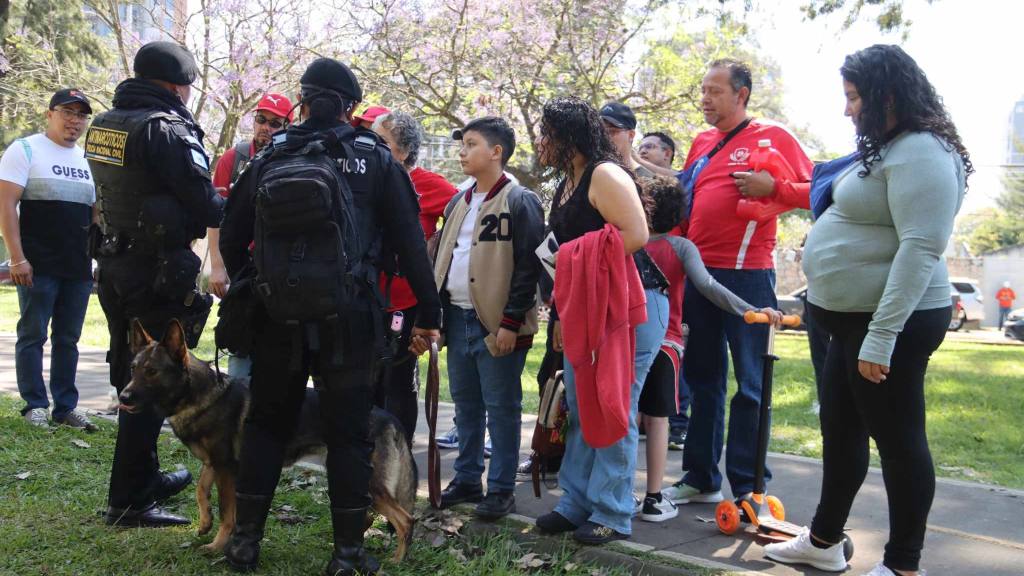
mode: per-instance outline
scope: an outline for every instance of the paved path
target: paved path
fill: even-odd
[[[923,564],[931,576],[964,575],[1019,576],[1024,573],[1024,492],[952,480],[938,479],[935,502],[930,517]],[[713,505],[695,504],[682,506],[678,518],[659,524],[635,521],[632,542],[646,549],[681,554],[691,560],[727,565],[736,571],[760,572],[775,575],[820,574],[814,569],[798,569],[769,562],[762,557],[762,549],[749,536],[729,537],[719,534],[715,526],[697,519],[713,517]],[[867,572],[881,557],[887,533],[887,505],[880,471],[872,469],[853,507],[848,527],[857,549],[849,574],[858,575]],[[774,454],[768,460],[776,479],[770,484],[770,491],[781,499],[786,507],[788,519],[800,523],[809,523],[819,493],[821,468],[819,460]],[[82,407],[102,411],[109,402],[106,366],[102,350],[82,348],[79,369],[79,384]],[[532,518],[551,510],[560,491],[554,486],[545,489],[542,499],[534,499],[529,484],[521,484],[517,491],[517,513]],[[0,333],[0,392],[17,394],[13,361],[14,335]],[[425,470],[426,427],[421,416],[414,448],[421,470]],[[443,485],[451,478],[455,451],[442,451]],[[535,418],[526,416],[523,423],[523,452],[527,452]],[[450,424],[453,411],[452,405],[442,405],[439,411],[439,427],[445,428]],[[670,452],[668,468],[672,481],[681,465],[681,452]],[[642,449],[635,489],[641,493],[645,481]]]

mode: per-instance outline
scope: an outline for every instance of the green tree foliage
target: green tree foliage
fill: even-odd
[[[879,29],[883,32],[901,32],[905,38],[913,22],[904,15],[903,8],[906,0],[809,0],[807,4],[801,7],[806,17],[811,20],[835,14],[841,14],[845,12],[843,27],[848,28],[859,20],[866,18],[873,19]],[[926,0],[930,5],[934,0]]]
[[[958,223],[958,237],[967,241],[974,254],[981,254],[1012,246],[1024,244],[1024,171],[1011,171],[1003,177],[1004,191],[996,200],[997,207],[985,209],[966,216]]]
[[[8,4],[9,11],[6,15],[0,14],[0,125],[0,146],[5,146],[14,139],[42,129],[43,113],[51,93],[60,88],[76,86],[90,93],[109,82],[103,69],[109,54],[86,20],[80,3],[55,0],[27,0]]]
[[[517,131],[517,150],[508,170],[528,186],[543,192],[551,184],[533,149],[545,102],[557,95],[576,95],[598,106],[611,99],[628,103],[638,115],[641,130],[664,130],[678,139],[681,156],[697,131],[707,129],[699,112],[700,82],[709,62],[724,56],[738,57],[752,63],[756,80],[751,111],[781,121],[781,76],[774,63],[759,57],[745,26],[723,13],[717,16],[706,10],[687,11],[662,0],[597,2],[582,0],[512,0],[501,3],[472,2],[468,0],[423,4],[392,0],[362,0],[360,27],[368,49],[357,54],[354,62],[373,102],[403,108],[421,118],[429,133],[444,134],[478,116],[493,114],[507,118]],[[705,31],[687,32],[695,19],[706,23]]]

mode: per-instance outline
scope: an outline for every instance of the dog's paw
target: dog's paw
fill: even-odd
[[[200,546],[200,551],[204,554],[217,554],[221,553],[226,543],[227,542],[219,542],[215,540],[207,545]]]
[[[196,534],[201,536],[207,534],[211,530],[213,525],[212,518],[201,518],[199,526]]]

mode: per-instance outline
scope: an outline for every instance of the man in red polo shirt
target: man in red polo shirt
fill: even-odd
[[[702,82],[702,109],[706,121],[714,127],[695,137],[680,178],[691,193],[688,238],[696,244],[713,278],[755,307],[777,307],[773,253],[776,243],[776,217],[751,221],[736,214],[740,198],[771,196],[777,202],[795,207],[809,207],[809,181],[813,167],[794,136],[778,124],[748,117],[746,110],[752,87],[751,70],[743,63],[729,58],[712,62]],[[663,492],[677,503],[722,501],[719,465],[723,447],[729,345],[739,390],[731,399],[726,463],[727,475],[734,498],[753,492],[762,374],[762,357],[767,345],[767,326],[747,326],[742,319],[723,312],[686,282],[683,318],[690,330],[683,373],[692,395],[691,416],[684,449],[684,478]],[[752,173],[748,158],[764,139],[784,156],[796,174],[796,182],[774,180],[767,171]],[[694,178],[694,166],[703,166]]]
[[[242,140],[226,151],[218,160],[215,167],[212,180],[214,186],[222,196],[227,197],[230,192],[231,185],[256,153],[269,144],[274,134],[287,128],[293,119],[292,102],[282,94],[268,93],[262,97],[253,111],[253,136],[251,140]],[[209,228],[207,232],[211,269],[209,280],[209,290],[219,298],[223,298],[230,283],[219,247],[219,228]],[[248,376],[252,363],[246,358],[229,356],[228,374],[232,376]]]

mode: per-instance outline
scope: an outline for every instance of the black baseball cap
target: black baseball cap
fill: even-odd
[[[155,41],[143,45],[136,53],[133,64],[133,69],[137,77],[142,79],[161,80],[179,86],[191,85],[199,75],[199,70],[193,55],[183,46],[174,42],[166,41]]]
[[[360,85],[356,77],[349,67],[337,60],[329,58],[316,58],[306,69],[300,79],[300,83],[303,88],[309,87],[315,89],[329,90],[335,92],[345,99],[360,103],[363,98],[363,93]]]
[[[600,110],[600,114],[601,118],[616,127],[629,130],[634,130],[638,124],[636,118],[630,107],[620,102],[608,102]]]
[[[57,106],[75,103],[79,103],[83,105],[86,113],[91,114],[93,113],[90,102],[82,91],[76,88],[69,88],[56,91],[49,101],[49,109],[52,110]]]

